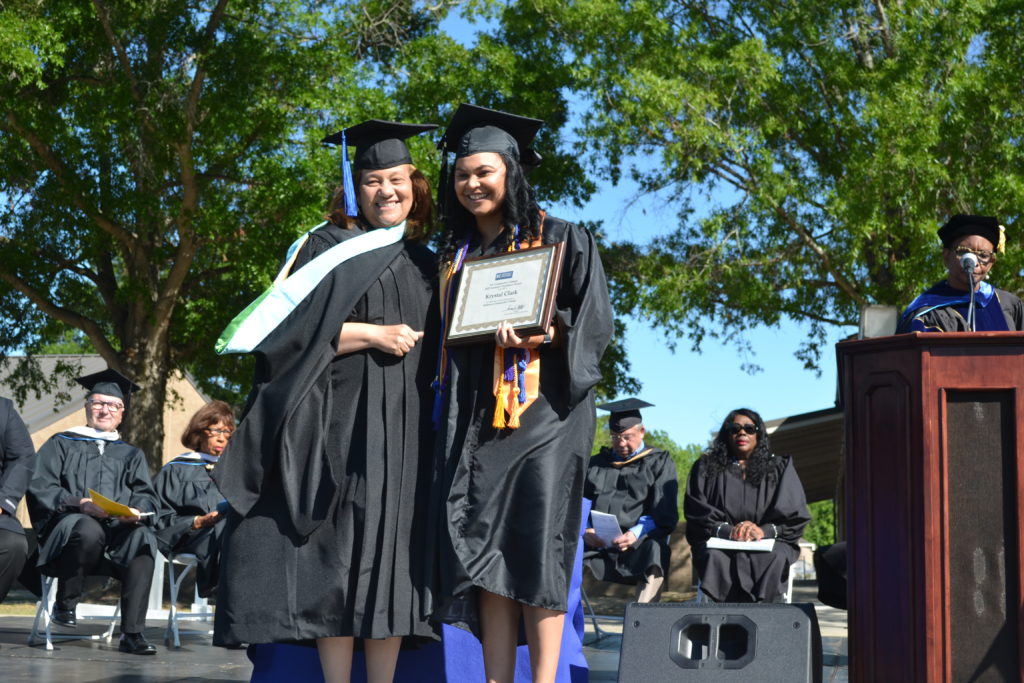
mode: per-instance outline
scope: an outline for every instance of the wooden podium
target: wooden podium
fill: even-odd
[[[1024,589],[1020,555],[1024,533],[1024,465],[1024,332],[913,334],[844,342],[836,345],[845,421],[850,679],[864,683],[903,682],[1023,681]]]

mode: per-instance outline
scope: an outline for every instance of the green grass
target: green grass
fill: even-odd
[[[0,616],[34,616],[36,611],[36,602],[9,602],[0,604]]]

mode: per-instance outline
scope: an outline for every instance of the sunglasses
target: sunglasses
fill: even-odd
[[[753,423],[747,423],[743,424],[734,422],[729,424],[726,428],[729,434],[733,435],[737,434],[741,431],[749,435],[754,435],[758,429]]]

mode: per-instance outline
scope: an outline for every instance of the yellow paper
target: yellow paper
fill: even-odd
[[[117,502],[104,496],[92,489],[89,489],[89,496],[95,504],[110,515],[117,517],[135,517],[135,512],[128,506]],[[147,515],[152,513],[143,513]]]

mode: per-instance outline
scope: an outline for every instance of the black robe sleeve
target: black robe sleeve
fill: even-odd
[[[191,531],[195,517],[211,511],[204,509],[188,496],[189,487],[183,475],[191,465],[176,465],[168,462],[154,478],[154,488],[161,504],[161,511],[156,524],[158,538],[162,550],[166,551],[174,548],[178,541]]]
[[[684,498],[684,513],[687,523],[686,534],[691,545],[706,543],[708,539],[716,536],[716,531],[723,525],[729,524],[729,518],[725,510],[721,509],[722,501],[713,500],[709,497],[706,485],[708,479],[703,475],[706,464],[704,458],[700,458],[692,467],[689,475]]]
[[[118,502],[122,502],[144,513],[149,512],[154,514],[143,516],[140,523],[149,526],[154,526],[160,510],[160,504],[149,473],[148,465],[141,450],[136,449],[125,472],[123,495],[128,499],[117,498]]]
[[[39,449],[36,473],[30,483],[27,494],[30,517],[37,534],[42,533],[53,516],[72,509],[78,510],[80,499],[85,496],[78,495],[65,486],[65,481],[62,475],[66,451],[56,436],[47,440]]]
[[[644,513],[652,518],[656,525],[647,535],[656,539],[665,538],[673,532],[678,522],[678,482],[675,464],[666,451],[664,457],[659,458],[654,469],[655,483],[650,492],[650,497],[645,507]]]
[[[253,352],[256,357],[254,385],[241,421],[212,475],[233,509],[245,516],[260,498],[265,483],[272,480],[282,498],[295,533],[304,538],[311,534],[327,516],[337,488],[338,474],[333,472],[328,454],[329,427],[336,398],[332,394],[328,365],[334,357],[340,329],[361,296],[403,249],[403,241],[352,258],[334,269]],[[329,225],[322,230],[341,241],[359,233]],[[307,262],[312,256],[301,254],[297,262]]]
[[[557,342],[565,360],[565,367],[571,368],[568,379],[566,405],[570,410],[587,397],[590,391],[600,380],[600,359],[613,334],[613,318],[607,288],[606,278],[593,235],[585,229],[557,218],[547,217],[544,224],[543,243],[565,241],[565,252],[560,285],[556,303]]]
[[[0,506],[4,514],[0,516],[0,528],[19,533],[23,531],[15,516],[18,504],[25,493],[36,467],[36,453],[25,425],[17,413],[11,400],[6,398],[0,398]]]
[[[802,532],[811,519],[807,506],[805,492],[790,458],[786,456],[775,456],[779,461],[779,479],[771,505],[765,510],[760,519],[752,520],[766,530],[765,538],[771,538],[772,534],[767,532],[766,526],[772,524],[776,532],[775,538],[795,546],[799,542]]]

